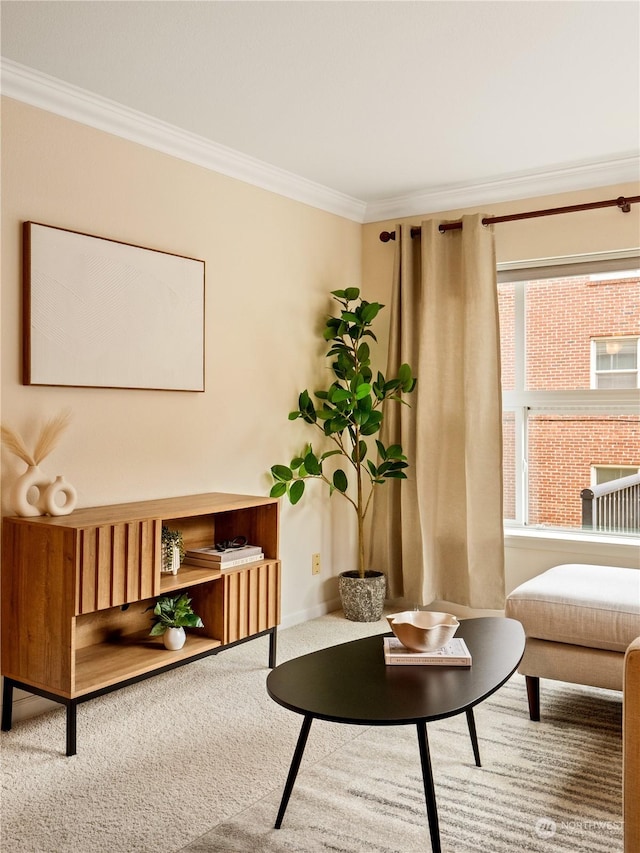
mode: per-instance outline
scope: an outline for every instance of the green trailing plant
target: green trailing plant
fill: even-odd
[[[182,627],[204,627],[202,620],[193,610],[191,606],[191,599],[184,593],[176,597],[162,596],[146,610],[153,610],[153,625],[150,632],[150,636],[162,636],[167,629]]]
[[[339,316],[328,316],[322,337],[330,344],[327,354],[334,380],[328,389],[313,392],[317,405],[307,390],[300,392],[297,410],[289,413],[289,420],[301,419],[320,432],[336,446],[332,449],[318,453],[309,445],[287,465],[274,465],[271,469],[273,483],[270,493],[273,497],[287,496],[292,504],[297,504],[304,494],[306,481],[312,479],[320,480],[327,484],[332,495],[336,491],[347,500],[356,512],[358,528],[358,575],[365,578],[364,523],[375,488],[392,479],[406,479],[407,459],[400,444],[385,446],[379,438],[375,438],[376,460],[372,459],[367,441],[378,434],[383,424],[382,404],[386,401],[406,403],[401,396],[413,391],[416,381],[408,364],[401,365],[396,376],[388,379],[380,372],[374,377],[371,367],[371,350],[368,339],[378,342],[371,326],[384,305],[363,300],[357,287],[331,293],[340,306]],[[334,470],[331,476],[325,473],[324,464],[332,456],[341,456],[345,465]],[[354,489],[349,489],[349,476],[355,479]]]

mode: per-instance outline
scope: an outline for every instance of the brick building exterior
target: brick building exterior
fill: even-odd
[[[527,283],[526,310],[526,387],[530,390],[584,390],[592,387],[592,340],[600,338],[632,338],[640,335],[640,279],[591,277],[551,279]],[[581,527],[581,490],[592,484],[592,466],[640,466],[640,415],[574,414],[530,411],[528,418],[529,525]],[[514,390],[514,285],[499,285],[499,298],[501,325],[503,390]],[[515,494],[514,413],[504,412],[504,430],[505,518],[515,518]]]

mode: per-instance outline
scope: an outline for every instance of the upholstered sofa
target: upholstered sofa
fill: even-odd
[[[526,636],[526,648],[518,671],[526,677],[531,720],[540,720],[539,681],[544,678],[617,690],[622,690],[624,657],[627,647],[640,633],[640,571],[634,569],[584,564],[565,564],[550,569],[520,585],[507,596],[505,614],[522,622]]]
[[[624,853],[640,853],[640,571],[626,568],[570,564],[555,567],[517,587],[507,598],[505,614],[523,623],[527,645],[518,671],[525,675],[531,720],[540,720],[540,678],[545,678],[623,691],[623,781]]]

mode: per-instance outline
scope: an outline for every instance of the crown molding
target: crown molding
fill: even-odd
[[[3,95],[252,185],[359,223],[368,223],[554,194],[634,182],[640,180],[640,157],[636,152],[599,162],[584,162],[533,173],[523,173],[472,184],[447,185],[367,203],[189,132],[103,97],[5,58],[0,58],[1,90]]]
[[[2,57],[0,66],[3,95],[128,140],[291,199],[351,220],[362,223],[366,207],[364,202],[191,133],[105,98]]]
[[[607,186],[640,181],[640,155],[633,151],[610,160],[594,162],[583,162],[536,172],[518,174],[474,184],[453,184],[369,203],[366,210],[364,222],[369,223],[404,217],[479,206]]]

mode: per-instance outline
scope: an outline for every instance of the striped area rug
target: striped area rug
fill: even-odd
[[[512,853],[518,851],[589,853],[615,853],[622,850],[621,795],[621,693],[542,681],[542,722],[533,724],[528,718],[524,679],[517,675],[475,711],[483,767],[475,767],[464,715],[428,725],[443,853]],[[270,789],[262,799],[184,848],[191,853],[319,853],[323,851],[346,853],[411,853],[431,850],[415,727],[358,728],[347,743],[319,761],[303,763],[280,831],[273,829],[282,789]],[[314,720],[307,749],[324,728],[337,725]],[[296,738],[289,743],[292,755]]]

